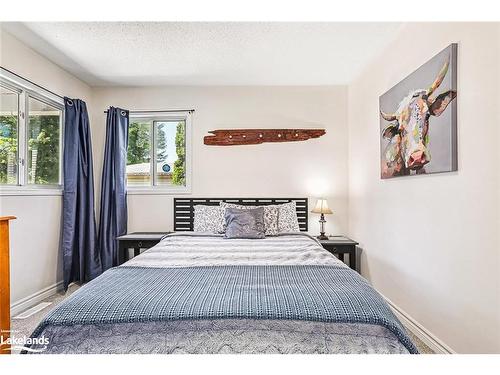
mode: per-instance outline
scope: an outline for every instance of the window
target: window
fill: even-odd
[[[19,97],[19,93],[4,86],[0,86],[1,91],[0,106],[0,184],[5,185],[18,185],[17,162],[18,138],[18,129]]]
[[[185,113],[168,114],[148,113],[134,114],[130,117],[126,173],[128,193],[149,193],[190,192],[190,172],[191,167],[190,160],[190,113]]]
[[[62,110],[56,108],[48,104],[34,98],[29,97],[28,102],[27,143],[27,150],[28,184],[37,184],[60,185],[60,137]]]
[[[16,194],[25,191],[53,188],[60,194],[61,188],[61,167],[63,108],[63,100],[49,92],[7,71],[2,68],[0,77],[0,188],[2,193],[12,192]]]

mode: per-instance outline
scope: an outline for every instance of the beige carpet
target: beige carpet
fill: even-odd
[[[25,319],[12,319],[11,325],[13,332],[12,337],[21,337],[26,336],[28,338],[46,314],[54,308],[65,298],[80,287],[76,285],[72,285],[66,294],[56,294],[44,300],[43,302],[53,302],[49,306],[33,315],[32,315]],[[413,334],[409,332],[410,336],[421,354],[434,354],[434,352]]]

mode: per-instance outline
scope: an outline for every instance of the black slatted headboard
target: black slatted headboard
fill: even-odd
[[[204,205],[217,206],[222,201],[236,204],[261,206],[266,205],[287,203],[292,201],[296,201],[296,209],[299,225],[301,231],[308,231],[308,198],[174,198],[174,231],[178,232],[187,231],[193,231],[194,211],[194,206],[199,204]]]

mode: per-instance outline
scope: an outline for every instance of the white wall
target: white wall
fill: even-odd
[[[62,202],[62,196],[0,196],[0,215],[15,215],[18,219],[11,222],[11,302],[15,303],[24,298],[56,284],[62,277],[59,249],[60,222]],[[91,91],[90,87],[35,52],[8,33],[0,30],[0,65],[58,94],[79,98],[89,101],[91,96]]]
[[[363,275],[382,293],[457,352],[470,353],[500,353],[500,307],[499,270],[500,242],[499,210],[500,206],[499,163],[500,45],[499,24],[470,24],[411,24],[406,26],[395,41],[364,72],[349,88],[349,233],[360,242],[363,249],[362,264]],[[378,97],[452,42],[458,42],[458,138],[459,171],[454,173],[409,177],[381,180],[379,176],[379,128]]]
[[[110,105],[131,109],[142,109],[158,110],[172,108],[194,108],[193,127],[193,185],[191,197],[310,197],[310,205],[314,204],[314,197],[323,196],[327,197],[335,214],[328,217],[327,231],[331,233],[345,233],[347,225],[347,89],[343,87],[169,87],[147,88],[95,88],[92,127],[95,161],[102,161],[105,135],[105,116],[102,112]],[[320,138],[301,142],[226,147],[208,146],[203,145],[203,138],[209,130],[221,128],[304,128],[312,127],[325,128],[328,133]],[[173,209],[173,196],[128,195],[129,217],[129,231],[150,230],[172,230]],[[310,229],[311,233],[319,233],[318,215],[311,214]],[[100,176],[103,163],[96,162],[96,175]]]

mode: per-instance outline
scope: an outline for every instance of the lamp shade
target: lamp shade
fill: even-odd
[[[314,208],[311,212],[313,213],[326,214],[331,214],[333,213],[331,209],[328,206],[327,200],[325,199],[318,199]]]

